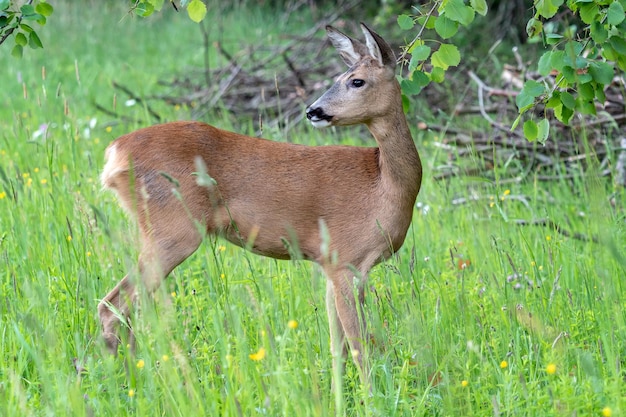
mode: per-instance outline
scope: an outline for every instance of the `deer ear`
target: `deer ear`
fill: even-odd
[[[370,29],[363,23],[361,23],[361,27],[366,39],[366,44],[369,54],[378,60],[381,65],[395,69],[396,65],[396,59],[392,49],[386,41],[379,35]]]
[[[332,44],[338,51],[342,59],[348,66],[352,66],[364,56],[369,54],[367,47],[359,41],[351,38],[338,30],[331,26],[326,26],[327,34]]]

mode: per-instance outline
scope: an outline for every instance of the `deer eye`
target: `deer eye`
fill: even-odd
[[[351,82],[351,86],[358,88],[359,88],[365,85],[365,81],[361,79],[353,79]]]

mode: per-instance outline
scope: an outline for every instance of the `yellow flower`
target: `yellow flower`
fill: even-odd
[[[89,257],[91,257],[92,254],[89,250],[87,253],[86,251],[86,256]]]
[[[2,199],[6,198],[6,192],[2,191],[4,192],[0,192],[0,199]]]
[[[602,410],[602,416],[605,417],[611,417],[612,415],[612,411],[610,407],[604,407]]]
[[[462,380],[461,382],[461,386],[465,388],[466,387],[470,384],[469,383],[467,380]]]
[[[249,355],[249,358],[254,361],[259,361],[263,360],[266,355],[266,351],[265,348],[261,347],[256,353],[253,353]]]
[[[546,238],[547,241],[550,241],[551,240],[551,236],[549,235],[547,235]]]
[[[490,202],[489,205],[490,208],[494,207],[495,203],[494,202]]]
[[[552,375],[556,373],[557,369],[556,365],[552,363],[549,363],[546,368],[546,372],[550,375]]]
[[[72,241],[72,236],[70,235],[68,235],[66,239],[67,239],[68,242]]]
[[[47,184],[47,179],[42,179],[41,178],[40,183],[43,185]]]
[[[223,245],[220,245],[218,248],[218,249],[220,252],[224,252],[226,249],[227,248]]]
[[[506,195],[510,195],[511,191],[508,189],[507,188],[504,192],[505,197]]]
[[[167,362],[169,360],[169,356],[167,354],[163,354],[165,355],[162,355],[162,360],[163,362]]]
[[[175,298],[177,294],[176,293],[174,290],[172,293],[171,291],[171,297],[174,298]]]
[[[298,327],[298,323],[297,321],[292,319],[293,320],[289,320],[287,324],[288,328],[292,329],[296,329]]]
[[[143,369],[145,365],[145,361],[142,359],[141,359],[137,362],[136,367],[139,369]]]
[[[536,266],[536,262],[535,261],[531,261],[531,267],[535,267]]]
[[[111,126],[107,126],[105,129],[106,132],[109,133],[112,131],[112,127]]]
[[[133,389],[129,389],[128,394],[128,396],[132,398],[133,397],[135,396],[135,390]]]
[[[508,367],[508,362],[506,360],[502,360],[500,364],[500,368],[504,369]]]

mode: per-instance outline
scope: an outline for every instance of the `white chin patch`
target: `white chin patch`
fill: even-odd
[[[322,128],[326,127],[330,125],[330,123],[328,120],[322,119],[318,119],[320,120],[311,120],[312,125],[316,128]]]

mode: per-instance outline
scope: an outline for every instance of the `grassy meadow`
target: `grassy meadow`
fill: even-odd
[[[440,135],[415,129],[414,135],[425,165],[425,176],[406,243],[397,256],[372,270],[366,298],[368,321],[375,340],[370,350],[372,393],[362,388],[354,365],[347,365],[343,395],[337,399],[331,392],[331,361],[323,276],[311,263],[277,261],[252,255],[221,240],[210,239],[166,281],[153,302],[144,302],[133,323],[138,339],[134,356],[123,345],[118,358],[107,354],[99,334],[97,303],[135,265],[136,229],[111,194],[102,191],[98,178],[106,145],[120,135],[151,123],[147,109],[122,97],[112,86],[114,80],[144,96],[164,89],[156,83],[204,62],[199,29],[182,13],[168,11],[145,20],[128,17],[123,2],[60,2],[40,35],[46,49],[25,51],[23,60],[12,59],[8,43],[0,48],[0,416],[619,416],[626,414],[626,269],[624,193],[592,168],[576,178],[550,182],[503,182],[508,166],[495,167],[496,181],[458,176],[443,182],[432,179],[448,155],[437,145]],[[313,19],[302,12],[281,20],[254,8],[236,7],[228,12],[210,8],[210,18],[220,22],[212,34],[231,50],[260,38],[279,43],[281,33],[299,33],[313,26]],[[363,143],[357,129],[315,130],[303,122],[283,137],[275,133],[271,138],[302,143]],[[211,113],[206,122],[249,133],[251,122]],[[154,102],[155,109],[167,120],[187,119],[189,110]],[[411,115],[413,121],[435,122],[436,111]],[[96,111],[95,104],[117,109],[123,120]],[[578,239],[561,234],[554,224],[597,241]],[[554,221],[545,225],[519,226],[515,219]]]

